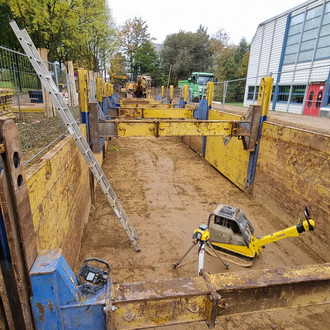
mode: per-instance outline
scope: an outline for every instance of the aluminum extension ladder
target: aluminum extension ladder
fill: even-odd
[[[42,59],[29,35],[25,29],[20,29],[14,20],[10,20],[11,27],[25,52],[45,89],[51,96],[53,103],[61,117],[69,132],[73,138],[93,174],[105,195],[109,203],[120,222],[136,251],[141,251],[137,242],[139,237],[131,223],[125,211],[119,201],[104,172],[95,157],[85,138],[80,130],[78,125],[74,119],[68,107],[65,103],[55,83],[52,78],[50,73]]]

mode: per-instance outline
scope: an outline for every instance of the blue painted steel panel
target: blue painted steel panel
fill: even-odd
[[[328,106],[328,102],[330,94],[330,69],[329,71],[328,78],[326,83],[324,95],[322,103],[322,107],[324,107]]]
[[[104,309],[107,300],[110,296],[110,286],[109,282],[94,294],[83,290],[91,284],[78,285],[75,275],[61,254],[61,250],[41,251],[32,268],[30,273],[33,295],[31,301],[36,327],[38,329],[106,329],[106,317]]]
[[[81,123],[86,124],[87,135],[87,139],[88,143],[90,141],[89,136],[89,113],[87,112],[81,112]]]

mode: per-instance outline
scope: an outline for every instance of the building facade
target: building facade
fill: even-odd
[[[271,110],[324,117],[330,117],[330,0],[310,0],[260,24],[251,43],[250,56],[244,102],[245,106],[256,103],[260,81],[263,76],[273,76],[274,84],[270,109]]]

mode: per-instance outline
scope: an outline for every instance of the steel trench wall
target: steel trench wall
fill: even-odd
[[[90,172],[88,167],[71,136],[67,136],[64,140],[57,144],[52,150],[42,157],[41,162],[33,166],[27,170],[27,186],[31,207],[38,251],[45,249],[62,248],[64,257],[73,269],[78,256],[82,234],[84,224],[88,221],[93,186],[91,182]],[[98,161],[102,164],[103,158],[101,153],[98,157]],[[81,125],[82,130],[86,136],[86,125]]]

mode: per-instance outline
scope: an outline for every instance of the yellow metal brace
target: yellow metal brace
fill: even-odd
[[[174,90],[174,86],[172,85],[170,85],[170,100],[172,101],[173,100]]]
[[[207,100],[207,104],[209,108],[212,106],[213,96],[214,87],[214,83],[212,82],[208,82],[207,85],[207,90],[206,94]]]
[[[187,108],[164,108],[166,109],[158,108],[118,108],[118,117],[125,118],[137,118],[135,117],[144,118],[154,118],[163,119],[167,118],[176,119],[193,119],[193,109]]]
[[[187,103],[188,99],[188,85],[183,85],[182,91],[183,97],[184,102]]]
[[[97,100],[98,102],[102,102],[103,100],[103,78],[101,77],[97,77],[96,80],[97,96]]]
[[[165,90],[164,86],[161,86],[161,96],[163,100],[165,96]]]
[[[88,72],[87,70],[79,69],[78,68],[78,72],[79,92],[79,105],[80,103],[81,112],[88,112]]]
[[[257,105],[261,105],[261,116],[267,116],[269,109],[270,102],[271,98],[273,83],[273,78],[271,77],[263,77],[260,82]]]

